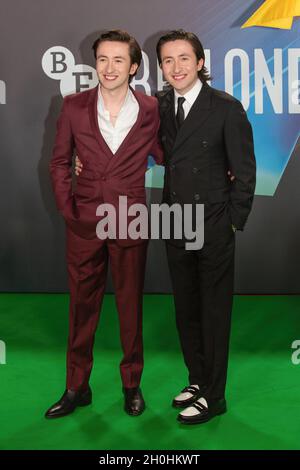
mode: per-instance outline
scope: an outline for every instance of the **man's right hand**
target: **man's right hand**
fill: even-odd
[[[79,176],[82,170],[83,166],[80,160],[76,154],[75,163],[75,172],[76,176]]]

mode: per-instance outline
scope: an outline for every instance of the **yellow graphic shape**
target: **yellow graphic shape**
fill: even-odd
[[[259,26],[276,28],[283,29],[291,29],[294,17],[296,16],[300,16],[300,0],[266,0],[260,7],[241,27],[244,28],[255,26]]]

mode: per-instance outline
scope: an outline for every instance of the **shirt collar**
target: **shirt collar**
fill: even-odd
[[[180,95],[174,88],[174,94],[176,103],[179,97],[184,97],[191,107],[197,98],[200,92],[202,87],[202,83],[199,78],[198,78],[195,84],[192,89],[188,91],[185,95]]]
[[[132,92],[128,86],[128,88],[127,93],[120,111],[120,113],[127,104],[130,101],[134,102],[135,100],[135,98]],[[101,108],[105,110],[106,111],[103,98],[101,91],[101,86],[99,82],[98,89],[98,99],[100,103]]]

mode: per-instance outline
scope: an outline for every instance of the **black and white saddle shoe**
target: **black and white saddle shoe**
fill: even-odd
[[[197,385],[190,385],[186,387],[180,392],[180,394],[173,399],[172,406],[176,408],[185,408],[193,403],[201,396],[201,392],[199,386]]]
[[[177,418],[180,423],[187,424],[195,424],[207,422],[215,416],[220,415],[226,412],[226,400],[222,399],[209,405],[205,399],[206,398],[201,397],[190,406],[181,412],[179,414]]]

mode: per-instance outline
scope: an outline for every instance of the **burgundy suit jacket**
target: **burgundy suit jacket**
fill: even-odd
[[[117,220],[119,212],[119,196],[127,196],[129,206],[135,203],[141,203],[146,204],[145,185],[145,177],[148,155],[152,155],[158,164],[162,164],[163,155],[158,136],[159,125],[160,125],[158,104],[157,99],[132,90],[139,105],[138,119],[114,155],[108,147],[99,130],[97,112],[98,87],[80,93],[65,97],[57,125],[57,133],[50,168],[52,183],[58,209],[62,214],[67,224],[68,228],[80,236],[87,239],[96,238],[96,225],[102,217],[96,216],[96,210],[99,205],[105,203],[111,204],[115,207]],[[83,165],[83,170],[77,178],[76,190],[72,191],[72,160],[75,150]],[[119,244],[127,246],[143,242],[143,240],[119,239],[117,226],[116,240]]]

